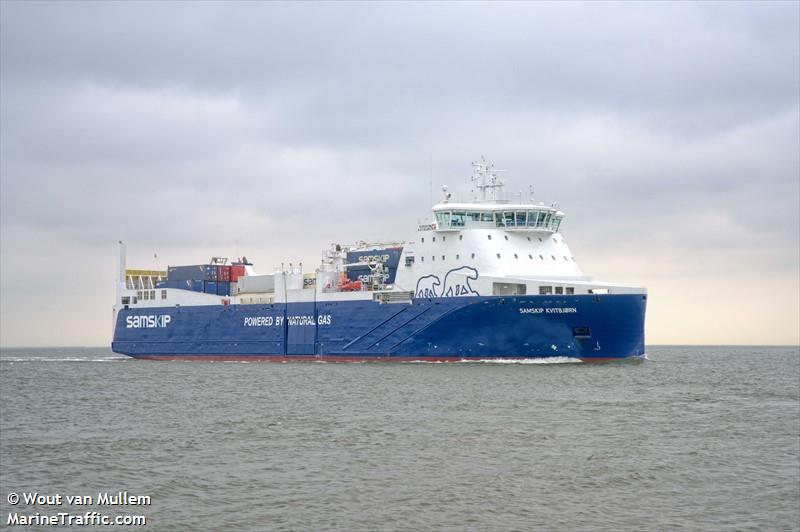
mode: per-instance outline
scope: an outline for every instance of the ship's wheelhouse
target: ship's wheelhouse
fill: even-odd
[[[558,233],[564,214],[553,207],[525,205],[499,204],[486,205],[474,204],[449,204],[445,203],[434,206],[433,211],[436,221],[436,229],[442,231],[475,228],[499,228],[511,230],[525,230],[541,232]]]

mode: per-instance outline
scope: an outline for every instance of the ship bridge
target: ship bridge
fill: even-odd
[[[504,182],[496,175],[504,170],[498,170],[483,158],[478,162],[472,162],[473,172],[472,178],[474,201],[470,203],[451,203],[447,187],[443,187],[444,196],[443,201],[432,207],[435,223],[419,224],[418,231],[459,231],[463,229],[494,229],[499,228],[510,231],[557,233],[565,213],[555,209],[555,204],[547,206],[542,203],[534,205],[532,201],[532,188],[530,192],[531,202],[523,204],[521,194],[518,203],[513,204],[501,197]]]
[[[498,202],[489,204],[479,203],[441,203],[434,206],[433,211],[435,222],[433,226],[421,224],[418,230],[457,231],[465,229],[498,228],[513,231],[523,231],[553,233],[558,233],[564,214],[553,207],[541,205],[502,203]]]

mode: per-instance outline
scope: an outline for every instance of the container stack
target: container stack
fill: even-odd
[[[200,265],[176,266],[168,267],[167,280],[158,283],[156,288],[173,288],[224,296],[230,295],[231,266],[223,266],[212,264],[204,264]]]

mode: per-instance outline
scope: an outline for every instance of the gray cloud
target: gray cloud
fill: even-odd
[[[156,3],[4,2],[0,4],[0,192],[3,344],[27,342],[17,331],[32,317],[14,311],[23,299],[40,303],[78,293],[95,295],[75,304],[84,317],[86,334],[60,332],[37,341],[105,343],[108,331],[90,325],[105,319],[108,304],[98,304],[98,279],[113,269],[108,247],[122,237],[130,242],[131,260],[198,261],[213,253],[245,253],[267,271],[282,261],[314,262],[327,242],[413,237],[414,225],[444,182],[464,196],[470,161],[484,153],[506,169],[510,192],[536,185],[537,200],[558,202],[568,215],[564,229],[585,270],[627,277],[618,257],[653,257],[633,264],[631,274],[645,284],[670,272],[687,282],[714,274],[735,284],[737,274],[783,275],[797,293],[800,112],[800,7],[795,3],[468,3],[371,4],[355,3]],[[32,267],[30,256],[47,256],[39,270]]]

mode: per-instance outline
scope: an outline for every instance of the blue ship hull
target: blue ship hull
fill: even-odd
[[[414,299],[412,304],[382,304],[372,301],[348,301],[253,305],[135,308],[119,310],[112,348],[116,352],[138,358],[158,359],[247,360],[287,360],[292,359],[333,360],[446,361],[566,357],[588,360],[618,359],[645,355],[644,328],[646,296],[639,294],[608,295],[484,296]]]

